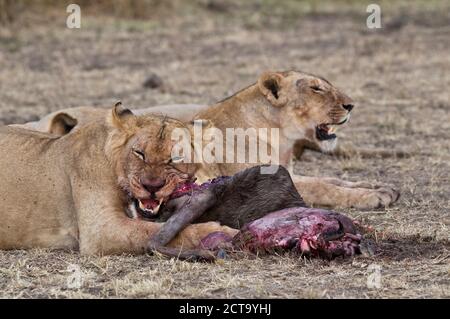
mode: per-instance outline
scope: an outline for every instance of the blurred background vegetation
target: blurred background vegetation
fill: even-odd
[[[31,14],[38,14],[51,15],[54,10],[60,10],[68,5],[72,3],[78,4],[83,9],[83,13],[91,15],[104,15],[128,18],[147,18],[152,16],[164,9],[170,10],[184,2],[179,0],[118,0],[114,1],[108,0],[0,0],[0,21],[3,23],[11,23],[25,16],[29,18]]]
[[[447,1],[445,0],[397,0],[393,1],[385,0],[322,0],[318,1],[314,0],[113,0],[0,0],[0,24],[5,25],[15,24],[23,26],[28,26],[36,22],[52,22],[51,17],[64,11],[68,4],[75,3],[81,6],[83,15],[92,16],[103,16],[124,19],[146,19],[153,18],[164,19],[179,15],[191,15],[196,16],[216,14],[225,14],[240,18],[245,18],[254,13],[264,17],[276,16],[288,19],[306,14],[312,14],[320,12],[335,11],[340,8],[348,11],[354,7],[361,8],[375,2],[386,7],[393,7],[406,10],[410,7],[422,6],[426,11],[426,7],[435,7]]]

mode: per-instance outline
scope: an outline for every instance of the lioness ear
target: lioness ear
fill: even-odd
[[[66,113],[62,112],[54,115],[54,117],[50,119],[48,130],[49,133],[60,136],[68,134],[78,123],[78,121],[74,118]]]
[[[280,94],[281,89],[282,85],[283,75],[279,73],[275,72],[270,72],[270,71],[262,74],[258,80],[258,86],[260,91],[273,106],[277,107],[281,107],[285,105],[287,101],[285,97]]]
[[[130,122],[135,120],[135,116],[132,112],[132,111],[124,107],[120,101],[114,105],[114,106],[112,110],[111,119],[111,124],[115,127],[121,129],[125,129],[128,125]]]
[[[205,119],[196,119],[187,123],[187,126],[191,128],[193,128],[196,124],[199,127],[204,128],[208,128],[211,124],[211,122],[209,120]]]

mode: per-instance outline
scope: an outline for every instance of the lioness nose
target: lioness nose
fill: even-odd
[[[148,191],[152,192],[156,192],[157,191],[165,185],[165,180],[160,178],[143,178],[141,179],[141,183]]]
[[[349,112],[353,109],[354,105],[350,104],[343,104],[342,107]]]

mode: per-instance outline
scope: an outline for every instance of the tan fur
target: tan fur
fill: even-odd
[[[295,71],[288,72],[267,72],[261,75],[256,84],[249,86],[231,97],[209,107],[190,105],[178,105],[165,107],[151,107],[139,112],[152,114],[162,112],[174,117],[184,121],[188,119],[204,119],[208,127],[216,127],[222,130],[229,128],[280,128],[280,164],[290,168],[295,146],[299,154],[306,148],[327,152],[334,152],[337,140],[319,141],[315,135],[315,126],[324,123],[338,123],[350,116],[342,105],[353,103],[351,99],[324,79],[313,75]],[[308,204],[335,207],[354,207],[362,209],[369,209],[388,206],[398,199],[399,193],[390,186],[377,183],[372,184],[365,182],[351,182],[333,178],[292,175],[298,189]],[[197,173],[201,181],[219,175],[230,175],[253,164],[225,164],[206,164]],[[81,123],[97,118],[99,109],[68,109],[60,111],[68,114]],[[34,129],[47,127],[44,131],[49,131],[48,126],[57,112],[32,125]],[[277,97],[273,94],[272,90],[277,90]],[[315,92],[312,87],[321,89]]]
[[[92,122],[103,120],[107,112],[109,112],[110,107],[92,107],[82,106],[59,110],[51,113],[43,117],[38,121],[29,122],[24,124],[13,124],[9,126],[24,128],[36,131],[50,133],[59,136],[66,134],[77,124],[81,125]],[[187,104],[175,104],[171,105],[167,105],[153,106],[149,108],[133,110],[134,115],[163,114],[167,116],[184,122],[188,122],[192,119],[194,115],[208,107],[207,105]]]
[[[280,129],[280,164],[289,168],[296,186],[307,204],[334,207],[354,207],[362,209],[368,209],[388,206],[398,199],[398,192],[389,186],[364,182],[354,182],[344,181],[336,178],[299,176],[293,174],[291,162],[294,145],[300,142],[311,144],[316,148],[326,152],[334,149],[337,141],[319,141],[315,135],[315,126],[322,123],[339,123],[349,116],[348,111],[344,109],[343,105],[352,104],[352,100],[327,81],[316,76],[294,71],[290,72],[268,72],[263,74],[257,83],[239,92],[233,96],[197,114],[194,118],[207,120],[210,126],[217,127],[223,131],[227,128],[272,128],[276,127]],[[205,178],[220,175],[230,175],[253,164],[233,164],[224,163],[212,165],[207,164],[196,174]],[[277,99],[270,91],[271,86],[278,86]],[[319,94],[310,88],[319,86],[321,90]]]
[[[95,121],[81,127],[70,134],[58,137],[48,134],[11,127],[0,127],[0,219],[0,249],[20,249],[36,247],[79,249],[82,254],[141,253],[145,251],[150,236],[160,229],[161,225],[138,219],[129,219],[124,212],[128,202],[128,191],[134,196],[143,196],[135,193],[133,189],[125,190],[134,177],[142,179],[158,176],[170,179],[174,175],[193,174],[185,164],[169,165],[166,160],[170,157],[170,146],[161,132],[161,122],[165,123],[167,132],[176,127],[184,127],[181,122],[154,116],[144,116],[138,117],[115,108],[108,120]],[[197,246],[201,238],[214,231],[224,231],[233,236],[237,231],[212,223],[189,225],[170,245],[188,248]],[[133,147],[142,147],[148,161],[145,165],[134,160]],[[174,187],[170,181],[165,186]],[[156,138],[161,143],[154,143]]]

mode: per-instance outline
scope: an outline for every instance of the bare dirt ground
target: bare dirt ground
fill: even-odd
[[[357,104],[350,124],[341,130],[342,141],[358,146],[404,150],[412,154],[406,158],[337,159],[309,152],[296,166],[297,172],[309,175],[330,175],[352,180],[376,180],[396,185],[403,193],[398,203],[390,209],[371,211],[342,210],[347,214],[374,227],[380,252],[372,257],[360,256],[350,260],[327,261],[281,256],[228,260],[215,264],[188,263],[149,256],[80,257],[76,252],[37,250],[0,252],[0,297],[89,297],[187,297],[366,298],[417,297],[450,298],[450,292],[450,5],[446,1],[402,2],[395,6],[382,2],[382,30],[369,30],[366,26],[366,6],[361,3],[315,6],[288,1],[280,6],[268,1],[222,6],[220,1],[204,1],[199,7],[184,9],[181,13],[144,20],[119,20],[106,17],[83,17],[81,30],[65,29],[65,8],[50,18],[35,25],[29,20],[26,27],[9,26],[0,28],[0,124],[23,123],[60,108],[83,105],[111,105],[118,99],[135,108],[168,103],[212,103],[253,82],[264,69],[300,69],[324,76],[354,98]],[[367,282],[372,264],[381,266],[381,288],[369,290]],[[73,265],[80,267],[84,279],[80,289],[70,289]],[[155,89],[144,88],[143,83],[153,73],[163,79],[163,86]]]

